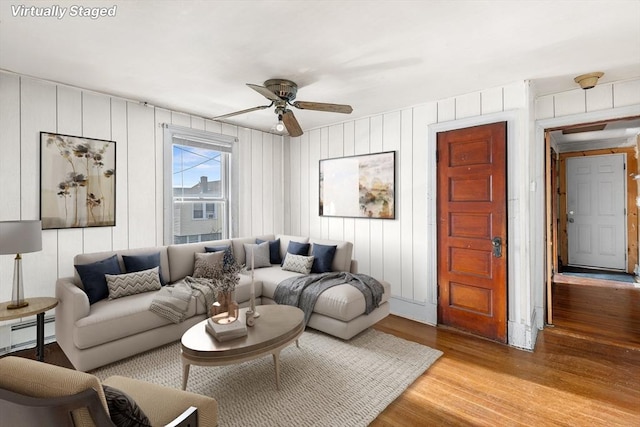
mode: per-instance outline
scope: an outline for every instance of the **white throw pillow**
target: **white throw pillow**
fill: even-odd
[[[298,255],[287,253],[282,267],[283,270],[291,271],[300,273],[305,274],[309,274],[311,271],[314,259],[314,256],[308,256]]]
[[[161,289],[161,284],[159,276],[159,266],[154,268],[137,272],[115,275],[105,274],[107,285],[109,292],[109,299],[113,299],[127,296]]]
[[[247,270],[252,270],[252,251],[253,249],[254,264],[256,268],[267,267],[271,266],[270,260],[270,256],[269,241],[264,242],[259,244],[252,244],[244,243],[245,257],[245,263]]]

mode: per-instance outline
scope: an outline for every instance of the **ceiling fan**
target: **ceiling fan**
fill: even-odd
[[[286,107],[291,106],[301,109],[350,114],[353,110],[350,105],[326,103],[301,101],[294,101],[298,88],[297,84],[289,80],[283,79],[271,79],[264,82],[263,86],[248,83],[246,84],[272,102],[268,105],[259,106],[215,117],[213,119],[222,119],[242,114],[275,106],[275,112],[278,116],[279,123],[275,128],[281,132],[285,127],[290,136],[295,137],[302,135],[303,132],[299,124],[292,111]],[[284,126],[279,129],[278,126]]]

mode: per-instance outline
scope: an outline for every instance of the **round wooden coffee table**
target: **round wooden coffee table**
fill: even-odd
[[[280,389],[280,362],[279,358],[281,350],[293,342],[296,342],[305,329],[303,312],[299,308],[285,305],[274,305],[257,306],[260,316],[255,322],[255,326],[247,328],[249,332],[246,336],[222,342],[218,341],[205,330],[206,319],[193,326],[183,334],[181,341],[181,357],[183,369],[182,389],[186,391],[190,365],[207,366],[220,366],[240,363],[258,358],[272,353],[275,367],[276,388]],[[247,308],[242,308],[240,312],[240,319],[244,319]]]

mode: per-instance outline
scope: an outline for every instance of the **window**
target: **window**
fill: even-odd
[[[217,211],[215,203],[203,203],[197,202],[193,204],[193,212],[192,219],[196,220],[201,219],[217,219]]]
[[[165,212],[170,214],[165,216],[165,240],[166,244],[188,243],[228,238],[231,223],[230,168],[234,137],[169,125],[165,125],[165,164],[172,166],[165,169]]]

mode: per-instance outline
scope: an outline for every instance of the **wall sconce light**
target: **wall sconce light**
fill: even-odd
[[[602,72],[594,72],[575,77],[574,81],[579,84],[581,88],[585,90],[590,89],[596,86],[598,79],[602,77],[605,74]]]

